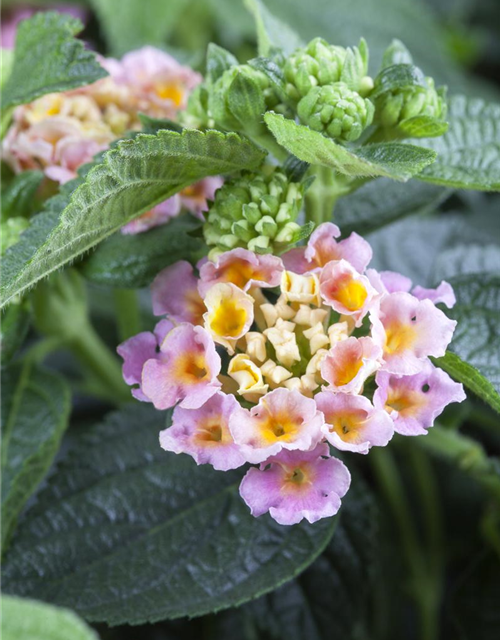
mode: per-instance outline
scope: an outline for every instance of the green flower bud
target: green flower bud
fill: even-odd
[[[237,247],[243,247],[259,253],[278,252],[286,244],[299,226],[295,222],[302,205],[304,186],[300,183],[290,182],[284,172],[277,167],[266,166],[260,174],[246,174],[239,178],[226,182],[223,187],[216,192],[214,201],[207,215],[203,231],[207,244],[224,251]]]
[[[258,115],[258,123],[262,126],[260,115],[268,110],[282,111],[280,101],[267,76],[262,72],[249,65],[244,64],[235,66],[225,71],[222,75],[214,84],[209,93],[208,108],[209,117],[219,125],[229,130],[241,130],[243,126],[242,119],[236,116],[231,109],[229,98],[231,87],[238,76],[244,76],[256,86],[262,103]],[[252,124],[247,122],[245,117],[245,125]]]
[[[368,65],[368,51],[365,41],[361,41],[359,46],[347,49],[341,46],[331,45],[322,38],[314,38],[306,47],[297,49],[287,60],[284,66],[284,72],[287,93],[293,101],[298,101],[314,88],[333,84],[342,81],[346,83],[350,89],[364,92],[370,89],[370,78],[365,78]]]
[[[411,85],[392,91],[386,92],[375,99],[376,121],[384,128],[389,129],[395,127],[404,120],[418,116],[429,116],[444,120],[446,116],[447,107],[443,92],[435,89],[433,78],[426,78],[427,87],[416,85]]]
[[[357,140],[365,128],[372,123],[374,112],[374,107],[370,100],[362,98],[359,94],[351,90],[343,83],[337,83],[332,85],[314,88],[300,101],[297,107],[297,112],[301,121],[312,129],[325,134],[332,138],[349,142]]]

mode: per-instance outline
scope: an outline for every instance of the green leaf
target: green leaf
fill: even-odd
[[[355,154],[322,134],[273,112],[267,112],[264,117],[265,122],[279,143],[288,151],[301,160],[309,163],[330,167],[344,175],[356,177],[374,177],[379,176],[390,177],[396,180],[405,181],[420,171],[434,160],[435,154],[424,148],[398,143],[385,143],[368,145],[357,149]]]
[[[27,360],[24,364],[11,367],[2,377],[2,543],[2,548],[11,536],[19,514],[30,496],[44,477],[58,451],[61,438],[67,426],[70,408],[70,393],[68,385],[61,377],[47,370],[33,366]]]
[[[16,175],[2,191],[2,200],[1,204],[2,210],[2,220],[15,216],[29,216],[33,211],[33,202],[37,191],[40,186],[44,176],[43,172],[35,170],[29,170]]]
[[[1,363],[1,367],[6,367],[14,357],[22,345],[28,333],[30,324],[31,315],[29,301],[25,300],[12,305],[2,313],[0,326],[1,334],[0,347]]]
[[[433,185],[425,185],[420,182],[413,180],[403,184],[384,178],[368,182],[355,192],[339,199],[335,207],[335,222],[339,226],[344,237],[354,231],[363,235],[381,228],[397,220],[413,214],[434,211],[450,195],[450,191]]]
[[[232,114],[240,121],[243,126],[249,127],[250,131],[257,125],[260,129],[262,116],[265,110],[265,105],[264,94],[256,82],[243,73],[238,73],[232,82],[227,93],[227,99],[229,108]]]
[[[473,366],[463,361],[455,353],[448,351],[442,358],[433,358],[434,363],[448,373],[451,377],[465,385],[469,389],[499,413],[500,413],[500,395],[491,382],[486,378]]]
[[[453,287],[457,298],[457,303],[447,314],[458,322],[449,350],[474,369],[490,384],[483,384],[479,395],[492,406],[500,411],[500,324],[498,320],[500,315],[500,274],[484,273],[482,274],[467,274],[450,279],[450,283]],[[471,371],[460,368],[459,372],[462,377],[470,375]],[[455,358],[451,359],[451,366],[460,367]],[[472,383],[478,388],[477,376],[473,376]],[[449,365],[450,358],[444,363]],[[495,392],[493,396],[491,386]]]
[[[409,118],[404,120],[399,123],[398,128],[402,135],[402,137],[421,138],[426,137],[438,137],[443,135],[448,131],[449,125],[446,121],[431,116],[422,115]]]
[[[97,634],[79,618],[76,614],[69,610],[56,607],[32,600],[3,595],[1,601],[1,628],[3,640],[98,640]]]
[[[441,137],[422,140],[418,142],[437,152],[438,156],[434,165],[425,168],[418,178],[432,183],[451,187],[489,191],[500,191],[500,105],[487,103],[482,100],[463,96],[453,96],[448,102],[448,114],[449,130]]]
[[[177,217],[159,228],[135,235],[124,235],[118,232],[99,245],[94,253],[84,262],[82,270],[85,277],[95,283],[113,287],[134,288],[148,286],[160,270],[181,259],[195,261],[206,247],[201,239],[192,237],[190,233],[199,226],[200,222],[188,214]]]
[[[213,43],[209,43],[207,52],[206,75],[209,82],[214,83],[222,76],[224,72],[228,70],[232,67],[238,65],[238,60],[227,50]]]
[[[459,630],[461,640],[497,640],[500,626],[500,610],[498,606],[500,595],[500,566],[498,555],[494,553],[492,549],[483,549],[473,560],[460,578],[451,602],[451,615]]]
[[[169,0],[167,6],[164,0],[148,0],[147,11],[142,0],[91,0],[91,4],[98,16],[112,55],[121,56],[127,52],[147,45],[151,46],[160,47],[165,44],[168,35],[173,31],[182,12],[188,4],[188,0]]]
[[[12,71],[3,89],[2,108],[28,103],[41,96],[48,93],[65,91],[92,83],[107,75],[106,71],[99,66],[95,54],[85,48],[84,43],[74,37],[83,27],[80,21],[67,15],[54,12],[39,12],[18,26]]]
[[[138,116],[142,126],[142,133],[156,134],[160,130],[170,130],[178,133],[182,133],[183,127],[177,123],[169,119],[163,118],[156,118],[143,113],[139,113]]]
[[[384,68],[375,79],[375,85],[373,90],[370,94],[370,98],[374,99],[388,92],[391,92],[411,86],[419,86],[425,88],[429,87],[422,71],[417,67],[410,64],[396,64],[391,66]]]
[[[134,404],[112,415],[106,422],[76,440],[74,448],[23,521],[5,561],[3,587],[6,592],[34,597],[72,608],[87,619],[115,624],[136,624],[186,616],[195,616],[237,605],[274,589],[299,574],[320,554],[330,540],[337,518],[287,527],[280,526],[267,515],[254,519],[237,493],[242,471],[220,473],[207,465],[197,466],[189,456],[166,453],[158,444],[158,432],[164,427],[165,415],[144,404]]]
[[[381,65],[382,69],[395,65],[413,65],[413,59],[411,54],[405,45],[399,39],[394,39],[389,47],[385,51],[382,58],[382,63]]]
[[[214,131],[184,130],[182,134],[170,131],[160,131],[155,135],[139,134],[132,140],[123,140],[114,148],[104,154],[102,163],[88,170],[83,183],[72,193],[69,203],[61,213],[61,207],[67,204],[63,196],[52,200],[48,212],[35,217],[32,225],[21,237],[20,241],[6,252],[3,260],[2,305],[32,286],[43,277],[77,258],[128,222],[193,183],[207,176],[231,173],[245,169],[251,170],[258,168],[266,154],[252,143],[232,133],[224,134]]]
[[[285,23],[280,20],[268,10],[264,3],[259,0],[244,0],[244,4],[253,16],[256,24],[258,47],[258,53],[262,56],[267,56],[273,48],[281,48],[287,55],[303,44],[299,36]]]

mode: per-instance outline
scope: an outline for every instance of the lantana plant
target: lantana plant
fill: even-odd
[[[218,11],[203,6],[163,9],[131,1],[118,17],[109,2],[94,0],[95,15],[80,10],[91,45],[75,38],[82,28],[73,8],[35,13],[18,26],[14,51],[4,51],[2,63],[2,377],[4,387],[2,545],[7,615],[64,620],[70,636],[93,631],[57,607],[71,608],[90,623],[139,624],[212,614],[197,628],[186,622],[186,637],[249,638],[324,637],[324,617],[350,617],[340,636],[387,640],[383,626],[359,620],[365,583],[376,610],[374,576],[404,603],[387,605],[391,622],[405,609],[407,593],[415,603],[422,640],[437,640],[444,593],[456,573],[443,554],[446,525],[456,533],[446,470],[480,486],[481,536],[498,553],[500,477],[494,455],[500,410],[499,249],[490,220],[494,197],[465,191],[500,191],[500,106],[457,94],[453,74],[427,68],[421,49],[412,54],[394,31],[382,48],[375,32],[350,43],[327,26],[319,36],[304,40],[258,0],[245,1],[256,24],[256,46],[249,47],[243,27],[220,30]],[[210,14],[216,44],[203,37],[203,59],[182,48]],[[145,11],[156,25],[144,37]],[[163,36],[170,28],[174,46],[166,48]],[[60,448],[72,414],[67,447]],[[391,562],[399,544],[402,561]]]

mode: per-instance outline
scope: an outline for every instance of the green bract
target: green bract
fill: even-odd
[[[314,88],[298,103],[297,110],[300,120],[314,130],[324,133],[330,137],[344,141],[354,141],[358,139],[365,128],[372,123],[374,112],[374,107],[371,101],[363,98],[357,93],[349,89],[346,84],[339,82],[332,85]]]
[[[245,174],[240,178],[228,182],[216,193],[215,200],[208,214],[204,230],[204,236],[208,246],[214,246],[222,252],[238,247],[247,248],[257,253],[277,253],[293,241],[301,228],[296,221],[303,199],[304,185],[298,182],[293,182],[278,168],[266,167],[260,174]]]
[[[316,86],[320,87],[343,81],[352,89],[361,90],[362,87],[368,89],[372,86],[371,80],[366,78],[368,63],[368,51],[365,41],[361,39],[359,47],[347,49],[341,46],[331,45],[322,38],[315,38],[304,48],[297,49],[284,64],[284,75],[286,83],[286,92],[293,101],[298,101]]]

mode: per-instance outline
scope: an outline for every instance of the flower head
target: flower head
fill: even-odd
[[[188,322],[195,325],[203,323],[203,315],[206,310],[204,303],[198,292],[198,280],[194,274],[193,267],[186,261],[179,261],[161,271],[154,280],[151,288],[152,294],[153,311],[155,315],[168,315],[174,322]],[[174,290],[176,295],[171,295]]]
[[[360,274],[345,260],[331,261],[322,269],[320,280],[320,292],[325,303],[339,313],[343,315],[352,316],[358,327],[377,297],[377,292],[367,277]]]
[[[254,516],[259,516],[267,512],[279,523],[285,525],[296,524],[305,518],[310,524],[322,518],[335,515],[341,506],[341,499],[346,493],[350,484],[350,473],[340,460],[329,456],[329,450],[327,444],[318,444],[312,451],[282,451],[277,455],[271,457],[261,464],[259,469],[251,468],[242,480],[240,487],[240,494]]]
[[[359,394],[367,378],[380,368],[381,348],[369,337],[358,338],[350,337],[335,344],[325,357],[321,364],[321,374],[324,380],[329,383],[332,389],[339,392]]]

